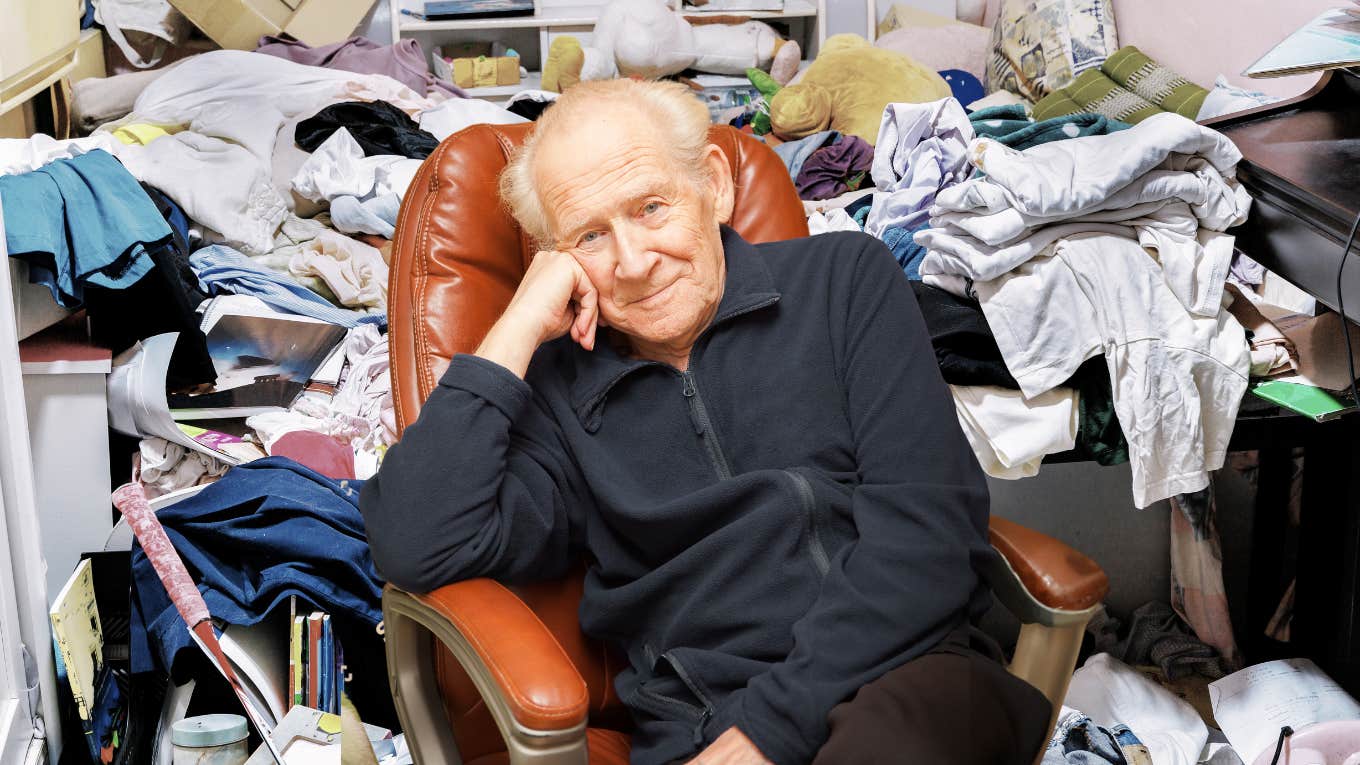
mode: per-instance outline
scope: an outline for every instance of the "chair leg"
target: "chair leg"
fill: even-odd
[[[1008,668],[1012,674],[1028,682],[1042,692],[1053,706],[1047,730],[1053,731],[1074,670],[1086,625],[1096,609],[1091,609],[1083,618],[1067,619],[1059,626],[1050,626],[1037,623],[1027,623],[1022,625],[1014,656]],[[1042,746],[1035,761],[1036,765],[1043,759],[1044,750]]]
[[[462,759],[454,740],[437,683],[433,646],[434,636],[418,622],[398,609],[386,609],[384,615],[385,640],[391,690],[395,705],[414,763],[447,763],[451,765],[462,765]]]

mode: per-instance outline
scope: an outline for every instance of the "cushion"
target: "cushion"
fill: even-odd
[[[985,80],[988,91],[1006,89],[1035,102],[1054,90],[1068,85],[1082,72],[1099,66],[1118,46],[1112,0],[1002,0],[993,30]]]
[[[874,45],[909,56],[934,71],[963,70],[984,81],[991,33],[986,27],[958,23],[934,27],[915,26],[902,28],[889,32],[875,41]]]

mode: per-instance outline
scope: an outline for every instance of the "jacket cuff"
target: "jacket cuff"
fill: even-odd
[[[470,393],[488,402],[502,412],[512,423],[530,400],[533,391],[528,384],[503,366],[475,355],[457,354],[453,358],[439,382],[441,386]]]
[[[808,749],[797,724],[766,704],[748,688],[740,703],[727,714],[731,717],[728,725],[735,725],[760,751],[764,757],[777,765],[803,765],[811,761],[816,753],[816,747]]]

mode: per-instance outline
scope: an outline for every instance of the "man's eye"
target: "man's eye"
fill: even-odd
[[[591,231],[583,235],[580,240],[582,244],[587,244],[599,239],[600,233],[595,231]]]
[[[642,212],[646,215],[650,215],[660,210],[661,206],[660,202],[649,202],[644,207]]]

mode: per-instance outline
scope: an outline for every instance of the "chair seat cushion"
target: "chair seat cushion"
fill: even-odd
[[[588,728],[587,733],[587,741],[590,765],[628,765],[630,753],[630,737],[626,734],[604,728]],[[509,757],[507,752],[497,752],[471,761],[466,765],[508,765]]]

